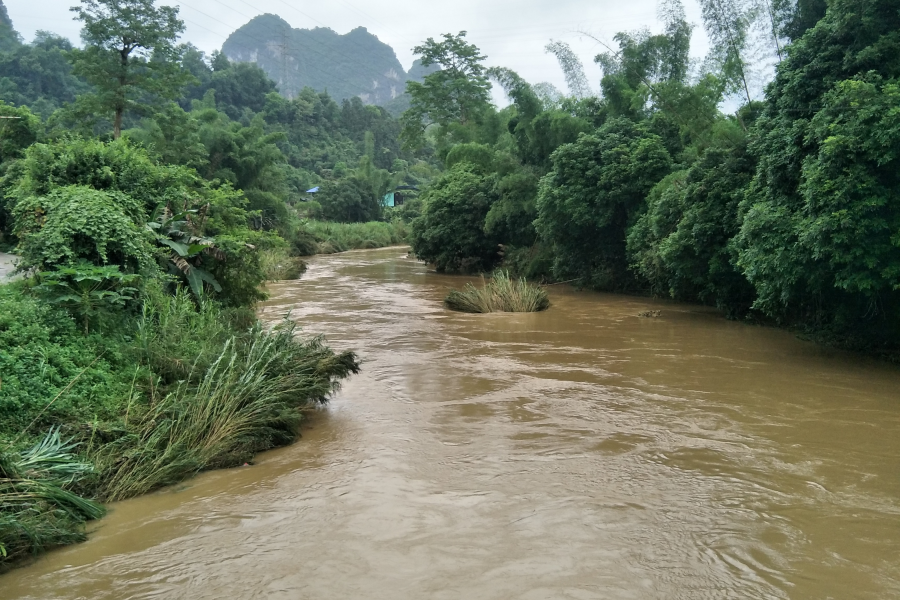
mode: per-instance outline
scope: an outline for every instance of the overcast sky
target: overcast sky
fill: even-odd
[[[362,25],[394,49],[402,65],[408,70],[414,59],[411,49],[423,40],[447,32],[468,31],[468,37],[487,57],[487,65],[509,67],[532,83],[547,81],[565,91],[564,79],[554,57],[545,53],[544,47],[551,39],[569,42],[585,64],[586,72],[593,88],[599,88],[600,71],[592,59],[605,48],[580,32],[586,32],[609,43],[616,32],[644,28],[659,31],[661,27],[657,17],[657,0],[521,0],[514,2],[455,0],[441,2],[417,0],[325,0],[298,2],[294,0],[160,0],[164,4],[179,6],[187,28],[183,38],[207,52],[220,48],[229,34],[258,14],[275,13],[297,28],[329,27],[341,34]],[[16,29],[30,42],[36,30],[49,30],[79,43],[79,24],[72,20],[68,9],[78,0],[4,0]],[[684,0],[688,20],[696,24],[691,54],[702,57],[707,47],[696,0]]]

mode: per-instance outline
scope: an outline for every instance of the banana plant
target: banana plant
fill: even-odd
[[[168,206],[161,206],[155,211],[147,225],[148,230],[153,234],[157,243],[169,247],[169,273],[182,275],[197,298],[201,298],[204,291],[204,284],[208,284],[217,292],[222,292],[222,287],[212,274],[199,266],[202,253],[221,261],[225,258],[224,252],[216,246],[216,242],[214,238],[195,235],[192,231],[193,227],[191,217],[200,213],[193,209],[173,213]]]

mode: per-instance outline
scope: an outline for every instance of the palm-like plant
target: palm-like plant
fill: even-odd
[[[186,209],[174,214],[168,205],[157,208],[146,227],[152,232],[158,244],[169,247],[169,273],[183,276],[196,297],[201,298],[206,283],[219,293],[223,289],[211,272],[199,267],[202,253],[213,257],[218,260],[225,260],[224,252],[217,246],[214,238],[197,235],[193,220],[195,216],[203,216],[200,210]]]
[[[51,271],[43,271],[38,274],[41,282],[37,289],[47,295],[51,302],[64,306],[81,319],[85,336],[89,333],[91,321],[98,315],[107,310],[123,307],[135,299],[138,289],[132,286],[140,279],[138,275],[122,273],[117,265],[98,266],[86,261],[81,261],[73,265],[63,266]]]

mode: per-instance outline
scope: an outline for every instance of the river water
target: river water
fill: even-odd
[[[204,474],[177,488],[116,504],[85,544],[52,552],[29,566],[0,577],[0,598],[530,599],[900,598],[900,369],[816,347],[782,331],[731,322],[704,308],[551,287],[552,308],[541,314],[466,315],[443,310],[440,299],[464,279],[434,274],[396,248],[314,258],[303,280],[273,285],[262,315],[274,321],[288,313],[310,333],[325,333],[334,348],[357,348],[365,361],[363,373],[347,382],[328,408],[313,415],[298,444],[262,455],[253,466]],[[660,309],[660,318],[639,318],[638,312]]]

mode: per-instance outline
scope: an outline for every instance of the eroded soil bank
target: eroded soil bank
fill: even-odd
[[[786,332],[729,322],[701,308],[551,287],[552,308],[544,313],[471,315],[445,311],[439,300],[462,280],[433,274],[396,248],[314,257],[303,280],[275,285],[263,315],[275,321],[288,312],[310,333],[325,332],[332,347],[360,349],[365,372],[349,381],[328,410],[316,414],[297,445],[263,455],[255,466],[204,474],[186,485],[115,505],[86,544],[56,551],[0,578],[3,598],[365,598],[369,599],[648,598],[890,598],[900,594],[900,369],[803,343]],[[638,318],[638,312],[659,309],[660,318]]]

